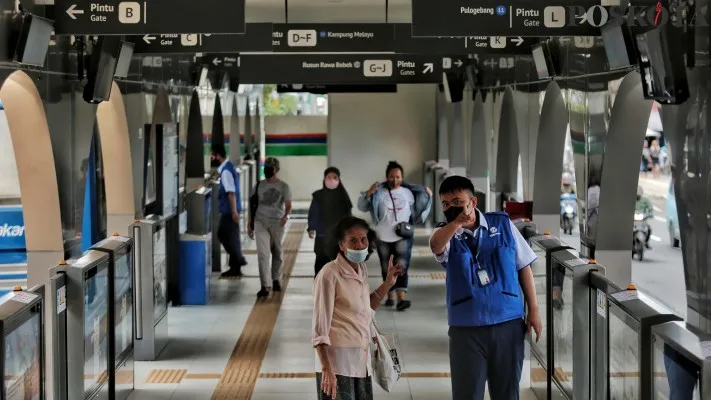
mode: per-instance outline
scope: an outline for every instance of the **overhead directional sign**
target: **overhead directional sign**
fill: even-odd
[[[465,52],[469,53],[504,54],[531,54],[531,45],[538,42],[538,38],[497,36],[445,37],[412,37],[412,24],[394,24],[394,51],[398,53],[437,54],[453,54]]]
[[[393,28],[392,24],[364,23],[360,24],[342,23],[335,24],[274,24],[273,41],[274,52],[341,52],[345,53],[364,52],[387,52],[392,51],[393,35]]]
[[[127,35],[197,33],[245,33],[245,0],[201,0],[197,2],[193,0],[154,0],[132,1],[110,0],[55,0],[55,34],[60,35],[80,34],[99,35]]]
[[[599,7],[599,1],[591,0],[580,0],[545,2],[535,2],[527,0],[478,0],[474,3],[470,0],[450,0],[444,1],[422,0],[412,0],[412,35],[416,37],[451,36],[567,36],[592,36],[599,35],[599,26],[587,15],[592,8]]]
[[[209,54],[207,55],[203,55],[202,60],[202,64],[207,65],[211,69],[224,69],[239,68],[239,54]]]
[[[134,53],[141,54],[168,54],[185,53],[254,52],[272,52],[272,43],[271,39],[272,29],[272,23],[247,23],[246,34],[222,34],[218,35],[208,34],[171,34],[130,36],[128,40],[135,43]]]
[[[270,83],[283,84],[293,83],[312,84],[424,83],[441,83],[442,73],[466,66],[467,57],[447,57],[407,54],[276,54],[272,55],[260,54],[251,54],[240,56],[240,82],[246,84]]]
[[[278,93],[307,92],[317,94],[342,93],[397,93],[397,84],[367,84],[345,85],[321,85],[287,84],[281,84],[277,86]]]

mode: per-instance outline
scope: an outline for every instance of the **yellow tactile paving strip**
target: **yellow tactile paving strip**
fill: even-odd
[[[212,397],[215,400],[247,400],[251,398],[270,339],[273,329],[276,324],[278,315],[283,299],[284,294],[288,287],[290,276],[294,266],[302,238],[306,227],[306,223],[293,223],[289,228],[284,244],[284,276],[282,284],[283,291],[278,293],[272,293],[269,298],[256,302],[245,324],[242,332]]]
[[[176,369],[174,370],[152,370],[146,379],[145,383],[161,384],[159,383],[169,384],[179,383],[183,380],[194,380],[223,379],[223,373],[202,373],[192,374],[188,373],[183,369]],[[267,373],[260,373],[256,376],[261,379],[314,379],[316,375],[315,372],[269,372]],[[451,374],[448,372],[403,372],[401,378],[450,378]],[[531,382],[545,382],[546,378],[546,373],[544,369],[538,368],[531,370]],[[641,376],[639,372],[618,372],[610,374],[610,378],[633,378]],[[560,381],[568,381],[572,376],[572,372],[562,370],[558,368],[555,373],[556,378]],[[653,374],[657,378],[664,378],[667,374],[660,372]]]
[[[180,383],[186,375],[187,371],[186,369],[155,369],[150,371],[148,375],[144,381],[144,383],[154,383],[173,384]]]

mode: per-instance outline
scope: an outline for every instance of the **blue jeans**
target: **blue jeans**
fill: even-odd
[[[391,255],[393,256],[393,264],[401,263],[404,268],[404,274],[397,277],[396,283],[390,291],[401,291],[406,292],[408,285],[408,273],[413,244],[413,238],[408,239],[403,239],[391,243],[378,240],[377,245],[377,250],[381,266],[381,269],[383,280],[385,280],[387,276],[387,272]]]

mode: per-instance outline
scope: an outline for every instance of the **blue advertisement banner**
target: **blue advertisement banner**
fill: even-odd
[[[22,207],[18,206],[0,206],[0,250],[18,250],[22,251],[26,249],[25,234],[25,228],[23,216]]]

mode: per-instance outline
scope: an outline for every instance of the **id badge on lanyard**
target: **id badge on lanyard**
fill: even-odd
[[[487,271],[481,267],[481,263],[479,261],[478,257],[481,238],[481,231],[479,234],[474,236],[473,241],[477,244],[476,248],[476,252],[472,255],[476,261],[477,268],[476,269],[476,276],[478,280],[479,285],[483,287],[488,285],[491,281]]]

